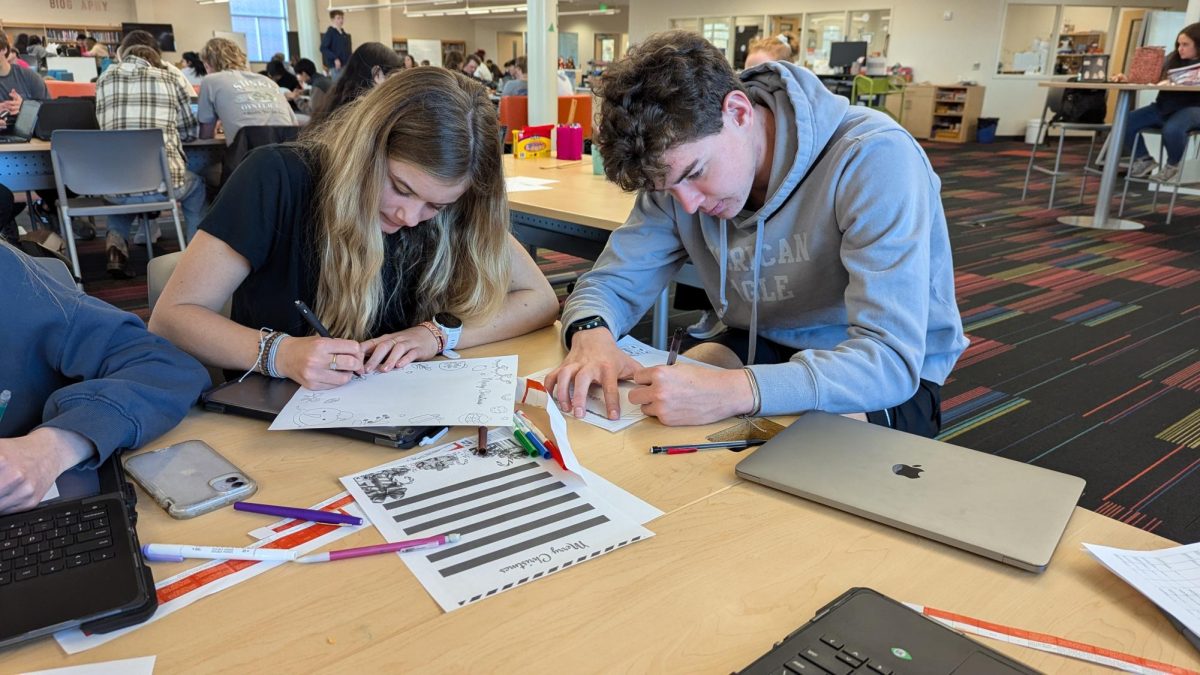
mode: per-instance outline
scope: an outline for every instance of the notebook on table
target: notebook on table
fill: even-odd
[[[41,102],[31,99],[23,101],[15,122],[10,117],[7,123],[13,126],[12,132],[5,134],[0,134],[0,143],[25,143],[32,140],[37,123]]]
[[[808,412],[737,465],[736,472],[741,477],[1030,571],[1042,572],[1048,564],[1086,483],[1081,478],[829,413]]]
[[[149,619],[157,607],[154,580],[142,557],[136,533],[135,492],[125,480],[121,463],[115,454],[95,472],[69,472],[58,480],[59,496],[28,511],[0,516],[0,620],[0,648],[78,625],[87,632],[104,633]]]
[[[273,420],[292,398],[301,385],[289,379],[271,378],[256,373],[252,373],[242,380],[230,380],[207,391],[201,397],[201,402],[207,410],[223,413],[235,414],[269,421]],[[388,447],[406,449],[419,445],[428,445],[442,436],[449,429],[445,426],[382,426],[378,427],[355,427],[320,429],[317,430],[367,441]]]
[[[741,675],[809,674],[834,674],[890,675],[902,673],[984,675],[1037,674],[1035,670],[966,637],[869,588],[852,588],[818,611],[810,621],[777,643],[771,650],[740,672]]]

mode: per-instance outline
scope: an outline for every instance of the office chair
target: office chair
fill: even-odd
[[[871,77],[859,74],[855,76],[852,87],[851,102],[856,105],[862,105],[884,113],[898,121],[897,117],[886,107],[886,96],[893,94],[901,94],[903,104],[903,94],[905,87],[904,79],[893,76],[885,77]]]
[[[1172,194],[1165,223],[1171,225],[1174,207],[1178,196],[1179,187],[1200,182],[1200,178],[1186,179],[1189,149],[1195,148],[1194,155],[1200,159],[1200,143],[1194,143],[1195,139],[1200,138],[1200,130],[1193,130],[1188,133],[1188,143],[1180,162],[1180,172],[1172,181],[1164,182],[1152,180],[1149,176],[1142,178],[1132,177],[1126,172],[1118,217],[1123,216],[1127,196],[1131,182],[1155,186],[1151,207],[1151,213],[1156,212],[1158,196],[1164,187],[1170,186]],[[1158,160],[1160,167],[1165,164],[1165,148],[1160,140]],[[1148,128],[1139,132],[1143,135],[1157,135],[1161,137],[1161,128]]]
[[[237,167],[253,149],[264,146],[292,141],[299,136],[300,128],[296,126],[246,126],[239,129],[232,142],[226,149],[222,159],[222,166],[221,185],[224,185]]]
[[[124,214],[139,214],[171,210],[181,250],[186,246],[179,205],[169,168],[162,129],[84,131],[74,130],[57,130],[52,135],[50,153],[59,200],[61,234],[66,239],[74,274],[82,279],[71,223],[73,217]],[[144,193],[164,193],[159,201],[130,204],[113,204],[100,197],[68,197],[68,189],[79,195],[122,195]],[[95,157],[105,157],[109,165],[121,168],[114,171],[97,171],[94,163]],[[152,237],[147,236],[147,248],[152,259]]]

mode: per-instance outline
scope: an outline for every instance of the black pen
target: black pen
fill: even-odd
[[[674,365],[678,357],[681,345],[683,332],[683,328],[679,327],[674,332],[670,341],[669,352],[666,364],[668,366]]]
[[[327,328],[323,325],[319,319],[302,300],[295,300],[294,304],[301,315],[317,333],[320,337],[327,338],[332,337]]]
[[[327,338],[333,338],[328,330],[319,319],[302,300],[295,300],[294,304],[301,315],[317,333],[320,337]],[[352,373],[353,378],[360,380],[363,376],[358,373]]]
[[[650,454],[687,454],[702,450],[725,449],[742,449],[763,444],[767,439],[745,439],[719,442],[665,446],[651,446]]]

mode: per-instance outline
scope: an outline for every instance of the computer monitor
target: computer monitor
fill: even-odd
[[[868,42],[834,42],[830,44],[830,52],[829,65],[831,68],[847,70],[857,59],[867,56]]]

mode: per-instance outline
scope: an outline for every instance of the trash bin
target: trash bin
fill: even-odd
[[[994,142],[999,121],[998,118],[990,118],[978,117],[976,139],[978,143],[990,143]]]
[[[1028,121],[1025,134],[1024,142],[1032,145],[1038,142],[1042,124],[1042,120],[1040,119],[1032,119]]]

